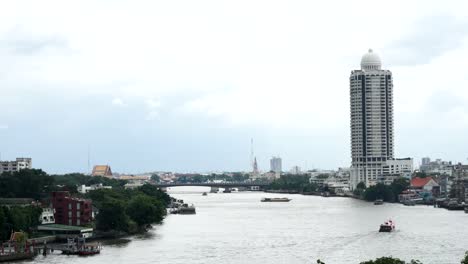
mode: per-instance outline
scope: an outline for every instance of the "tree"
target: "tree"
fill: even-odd
[[[464,257],[461,261],[461,264],[468,264],[468,250],[466,253],[465,251],[465,256]]]
[[[365,183],[361,181],[361,182],[358,183],[356,188],[359,189],[363,190],[367,188],[366,187]]]
[[[5,227],[6,225],[6,218],[4,212],[3,207],[0,207],[0,241],[2,241],[6,239],[5,237],[6,237]]]
[[[159,175],[155,174],[152,174],[151,176],[151,180],[158,183],[159,181],[160,183],[160,179]]]
[[[394,196],[394,200],[398,202],[398,198],[399,194],[400,194],[410,186],[410,183],[408,179],[401,177],[396,179],[392,182],[391,187]]]
[[[392,202],[394,201],[394,195],[390,186],[385,185],[381,183],[368,187],[364,192],[364,199],[368,201],[374,201],[377,199],[381,199],[385,201]]]
[[[97,229],[105,231],[114,230],[118,230],[127,231],[129,226],[129,219],[125,212],[125,206],[123,202],[116,200],[110,200],[103,202],[101,208],[99,209],[99,213],[96,218],[97,223],[96,224]]]
[[[387,257],[383,257],[373,260],[366,261],[359,263],[362,264],[406,264],[406,262],[397,258]],[[411,260],[411,262],[407,264],[422,264],[420,261],[416,260]]]
[[[130,218],[137,223],[139,227],[158,222],[162,221],[165,214],[165,209],[163,205],[157,200],[146,195],[137,195],[131,199],[129,203],[126,211]]]
[[[138,188],[137,190],[151,197],[155,198],[160,201],[166,206],[171,202],[171,200],[170,196],[166,193],[162,191],[153,185],[149,184],[144,184],[144,185]]]

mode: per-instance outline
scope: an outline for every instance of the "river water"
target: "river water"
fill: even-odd
[[[358,263],[365,260],[383,256],[397,257],[408,261],[413,258],[421,260],[424,264],[437,263],[459,263],[468,247],[468,215],[461,211],[449,211],[428,206],[405,206],[398,204],[387,204],[376,206],[370,203],[348,198],[328,198],[312,196],[290,195],[279,195],[257,192],[221,193],[202,196],[201,191],[209,189],[194,188],[174,188],[169,191],[172,196],[196,204],[197,215],[169,215],[161,225],[157,225],[150,233],[117,242],[106,242],[101,255],[86,257],[56,255],[38,256],[32,263],[100,263],[105,264],[130,263],[134,264],[155,263],[264,263],[315,263],[318,258],[328,264]],[[379,224],[391,217],[396,222],[397,230],[391,233],[378,233]],[[292,197],[290,203],[260,203],[261,197]]]

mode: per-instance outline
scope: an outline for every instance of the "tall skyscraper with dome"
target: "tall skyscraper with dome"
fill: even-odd
[[[352,70],[350,78],[351,128],[351,154],[352,158],[351,175],[351,184],[354,188],[359,182],[364,182],[367,186],[372,185],[385,180],[385,176],[390,172],[386,171],[389,160],[393,160],[394,154],[393,103],[393,83],[391,71],[382,69],[382,64],[379,56],[370,49],[368,53],[364,54],[361,60],[361,70]]]

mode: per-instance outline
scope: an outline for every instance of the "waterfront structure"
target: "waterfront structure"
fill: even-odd
[[[109,165],[96,165],[93,167],[92,176],[99,176],[112,178],[113,176],[111,168]]]
[[[432,191],[434,187],[438,187],[440,185],[431,177],[427,177],[423,178],[417,177],[413,177],[415,178],[411,179],[410,185],[412,188],[425,190],[428,191]]]
[[[75,198],[70,196],[69,192],[65,191],[59,191],[55,192],[52,192],[52,203],[54,211],[55,222],[58,224],[78,226],[87,224],[91,222],[92,218],[92,204],[90,200]]]
[[[16,160],[14,161],[0,161],[0,174],[4,172],[12,172],[19,171],[23,169],[32,169],[32,159],[30,158],[16,158]]]
[[[368,186],[373,185],[383,180],[384,176],[384,168],[388,168],[386,163],[394,158],[393,101],[393,81],[391,71],[382,69],[382,64],[379,56],[370,49],[368,53],[364,54],[361,60],[361,69],[352,71],[350,77],[351,143],[351,155],[352,159],[351,174],[351,187],[354,189],[359,182],[363,182]]]
[[[54,212],[53,208],[48,207],[44,207],[43,209],[42,207],[42,212],[39,218],[39,222],[42,224],[53,224],[55,223]]]
[[[280,174],[282,171],[282,159],[279,157],[272,157],[270,160],[270,171],[275,172],[273,173]]]

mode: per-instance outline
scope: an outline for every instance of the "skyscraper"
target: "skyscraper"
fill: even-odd
[[[272,157],[270,160],[270,171],[274,172],[275,173],[281,173],[282,169],[282,159],[279,157]]]
[[[359,182],[363,182],[368,186],[383,180],[383,168],[386,164],[386,160],[392,160],[394,155],[393,145],[394,141],[393,122],[393,90],[392,73],[388,70],[381,69],[381,61],[378,55],[369,49],[368,53],[364,54],[361,60],[361,70],[352,70],[350,78],[351,125],[351,154],[352,158],[351,177],[351,183],[354,188]]]

